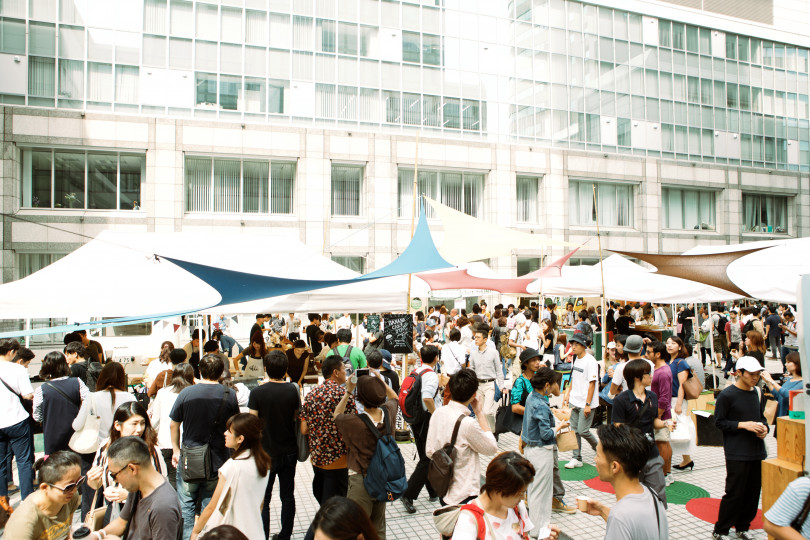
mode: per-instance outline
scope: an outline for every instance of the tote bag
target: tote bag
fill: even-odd
[[[75,452],[81,454],[88,454],[96,452],[98,448],[98,440],[100,424],[100,416],[97,415],[95,407],[94,395],[92,392],[89,396],[90,402],[89,411],[84,424],[81,429],[75,432],[71,437],[68,444],[69,448]]]

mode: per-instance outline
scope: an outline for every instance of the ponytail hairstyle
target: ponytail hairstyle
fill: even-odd
[[[233,431],[234,435],[244,437],[243,441],[233,453],[232,458],[236,458],[246,452],[249,452],[254,459],[259,473],[262,477],[266,476],[271,466],[271,459],[262,446],[262,434],[264,423],[260,418],[248,413],[238,413],[230,418],[227,422],[226,428]]]

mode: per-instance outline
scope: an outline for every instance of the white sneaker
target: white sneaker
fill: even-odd
[[[571,459],[565,466],[566,469],[571,469],[580,467],[584,466],[582,462],[576,459]]]
[[[665,477],[666,486],[670,486],[674,481],[672,474],[670,473],[671,474],[666,474]]]

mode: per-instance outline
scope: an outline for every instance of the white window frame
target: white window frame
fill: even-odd
[[[570,179],[568,192],[569,202],[569,225],[581,227],[596,227],[596,222],[592,217],[594,212],[591,186],[595,184],[597,188],[597,202],[600,198],[600,189],[604,193],[611,189],[616,189],[617,198],[615,202],[616,208],[614,214],[617,219],[613,220],[613,215],[606,215],[606,211],[611,204],[600,205],[599,211],[600,227],[630,229],[634,228],[635,212],[636,185],[628,182],[617,182],[600,180],[578,179]],[[619,208],[618,193],[619,189],[628,191],[626,208]],[[588,189],[580,189],[580,185],[585,185]],[[622,212],[628,213],[623,219]],[[587,204],[586,208],[582,208],[582,204]]]
[[[484,210],[484,193],[487,182],[487,174],[482,171],[456,170],[450,169],[425,169],[419,168],[419,178],[418,195],[425,195],[445,205],[474,217],[482,217]],[[403,218],[410,218],[413,201],[413,167],[398,167],[397,189],[398,217]],[[461,175],[461,185],[460,204],[455,204],[445,197],[446,193],[443,188],[445,176],[450,175]],[[474,190],[478,190],[478,196],[476,201],[467,202],[468,197],[475,197]],[[471,183],[477,181],[480,176],[480,184],[476,189],[471,188]],[[426,215],[430,218],[434,217],[431,208],[426,208]],[[403,177],[403,173],[408,175],[407,179]],[[406,186],[403,182],[407,182]]]
[[[330,215],[336,217],[359,217],[363,215],[363,191],[365,180],[365,165],[359,164],[333,162],[331,166],[330,180]],[[350,182],[357,182],[356,191],[356,197],[351,193],[341,195],[337,193],[337,189],[336,183],[341,182],[347,185]],[[357,179],[341,178],[336,178],[335,172],[343,172],[347,173],[352,170],[359,172]],[[356,212],[352,207],[356,205]]]
[[[532,175],[518,174],[516,177],[516,210],[515,215],[518,223],[540,224],[540,191],[543,175]],[[525,200],[521,201],[521,195],[524,195]],[[522,183],[526,185],[521,186]],[[533,196],[533,200],[530,200]]]
[[[718,192],[714,190],[707,190],[688,187],[668,186],[662,186],[661,205],[662,228],[666,230],[692,230],[711,231],[713,232],[717,230],[717,208]],[[692,228],[671,226],[670,213],[670,202],[669,198],[676,194],[681,198],[680,204],[682,214],[686,210],[686,202],[685,198],[688,192],[697,196],[698,202],[696,211],[698,215],[698,226]],[[710,216],[703,215],[703,206],[700,201],[702,196],[712,196]],[[682,216],[681,221],[687,221]]]

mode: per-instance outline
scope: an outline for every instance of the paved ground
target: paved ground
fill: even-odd
[[[439,538],[433,526],[431,513],[439,504],[428,502],[425,489],[420,497],[415,502],[417,514],[407,514],[400,502],[389,504],[387,511],[387,531],[389,540],[407,540]],[[722,448],[716,447],[699,447],[693,456],[695,467],[694,471],[673,472],[675,479],[704,488],[712,498],[721,498],[724,491],[725,465]],[[319,507],[311,492],[312,468],[308,462],[298,465],[296,476],[296,515],[293,539],[301,540]],[[691,516],[683,505],[670,504],[667,512],[671,539],[686,539],[711,538],[712,524]],[[605,531],[605,523],[601,518],[580,513],[571,515],[553,514],[553,523],[559,525],[566,534],[576,540],[603,539]],[[572,505],[577,495],[584,495],[612,505],[615,501],[614,495],[593,490],[580,481],[565,481],[566,499]],[[411,442],[400,445],[409,474],[415,466],[416,448]],[[278,532],[280,521],[280,505],[276,486],[274,501],[271,506],[272,532]],[[499,446],[501,451],[517,450],[517,437],[510,433],[500,437]],[[769,457],[776,456],[776,440],[770,435],[766,440]],[[594,464],[594,453],[586,443],[583,452],[585,464]],[[768,368],[773,372],[781,371],[781,364],[768,359]],[[561,462],[570,459],[570,451],[559,455]],[[766,538],[764,531],[753,531],[756,538]],[[483,473],[489,460],[481,458],[481,469]],[[17,493],[12,499],[12,504],[16,506],[20,501]],[[677,464],[681,460],[675,455],[672,463]],[[652,519],[652,516],[640,516],[639,519]]]

